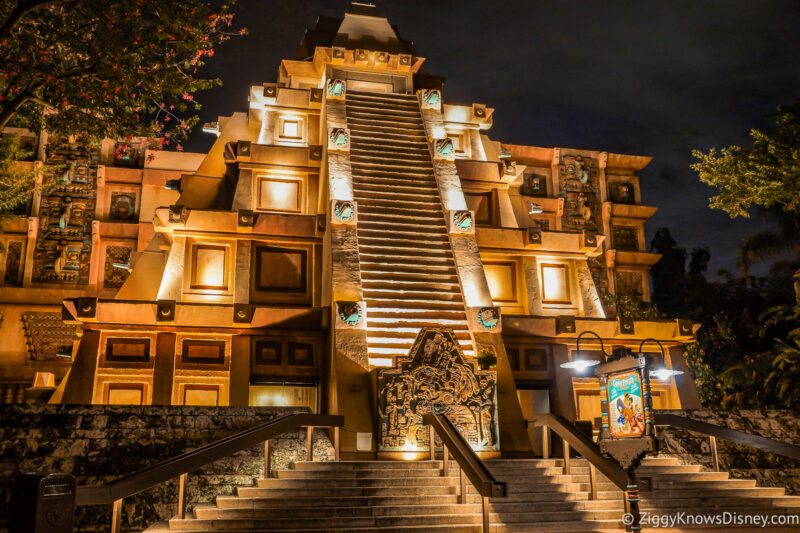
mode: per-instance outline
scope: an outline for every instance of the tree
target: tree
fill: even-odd
[[[20,137],[15,135],[10,135],[0,140],[0,218],[3,214],[16,212],[19,208],[25,204],[36,185],[36,175],[32,170],[22,167],[18,162],[28,158],[32,154],[23,148]]]
[[[218,85],[220,80],[202,78],[198,73],[204,59],[213,56],[215,46],[238,32],[231,31],[232,0],[223,0],[217,10],[202,0],[165,1],[161,0],[15,0],[0,5],[0,129],[11,124],[63,135],[80,134],[94,138],[125,138],[131,136],[156,136],[166,143],[178,143],[197,122],[195,92]]]
[[[775,115],[775,133],[771,136],[757,129],[751,129],[752,147],[744,148],[734,145],[717,150],[712,148],[707,154],[694,149],[693,156],[698,160],[692,166],[703,182],[719,189],[719,194],[710,200],[711,207],[724,210],[733,217],[741,216],[748,217],[750,208],[756,206],[768,209],[773,207],[800,216],[800,102],[792,106],[779,107]]]

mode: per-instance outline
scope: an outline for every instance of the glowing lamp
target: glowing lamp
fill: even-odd
[[[662,367],[650,371],[650,376],[665,381],[674,376],[680,375],[684,373],[683,371],[671,369],[666,367]]]
[[[665,381],[669,380],[671,377],[683,374],[683,371],[671,369],[662,364],[660,367],[649,371],[649,376]],[[645,343],[650,342],[656,343],[660,347],[662,355],[662,361],[665,361],[665,353],[663,345],[657,340],[653,338],[647,338],[640,343],[639,350],[640,354]]]
[[[600,364],[600,361],[591,359],[585,359],[580,356],[580,342],[582,337],[587,334],[594,335],[600,342],[601,353],[603,354],[605,360],[608,360],[608,355],[605,351],[602,339],[599,335],[591,331],[585,331],[577,336],[576,343],[575,357],[573,360],[565,362],[560,365],[561,368],[577,370],[579,373],[584,371],[588,368]]]

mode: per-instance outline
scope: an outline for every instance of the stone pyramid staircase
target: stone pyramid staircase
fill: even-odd
[[[357,228],[363,292],[367,307],[367,333],[369,357],[374,365],[391,366],[392,358],[408,354],[421,326],[451,326],[467,356],[474,354],[465,310],[418,102],[414,95],[370,93],[348,90],[346,97],[347,122],[351,133],[351,162],[354,192],[359,211]]]
[[[448,477],[441,477],[441,461],[361,461],[328,463],[296,462],[290,470],[279,471],[277,478],[259,479],[254,487],[240,487],[236,495],[218,497],[215,505],[202,505],[194,508],[194,518],[174,519],[151,526],[147,533],[172,531],[195,532],[308,532],[312,531],[474,533],[481,532],[481,499],[468,483],[467,503],[458,503],[459,480],[457,467],[453,462]],[[584,459],[571,459],[569,475],[563,475],[563,460],[557,459],[487,460],[487,464],[497,479],[507,481],[508,497],[490,500],[492,532],[602,531],[613,530],[622,531],[622,493],[602,475],[597,476],[597,500],[590,499],[589,465]],[[800,514],[800,497],[784,496],[784,489],[755,487],[755,481],[729,479],[727,473],[703,472],[700,465],[680,465],[675,458],[647,459],[641,468],[642,476],[652,476],[654,492],[642,492],[641,511],[672,515],[679,512],[711,514],[732,511],[742,514]]]

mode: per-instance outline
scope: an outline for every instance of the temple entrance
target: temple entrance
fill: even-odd
[[[332,69],[331,77],[344,80],[346,83],[347,90],[382,93],[395,93],[404,94],[408,93],[408,78],[403,76],[337,69]]]
[[[517,393],[524,420],[531,421],[538,415],[550,413],[549,396],[550,391],[547,389],[525,389],[518,388]],[[540,428],[536,428],[531,424],[529,424],[527,430],[530,441],[535,455],[542,456],[542,433]]]

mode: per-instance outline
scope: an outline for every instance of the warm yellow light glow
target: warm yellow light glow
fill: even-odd
[[[275,179],[261,178],[260,185],[259,208],[267,210],[298,212],[300,211],[300,182],[296,180],[281,180]]]
[[[190,388],[186,387],[184,395],[184,405],[195,406],[218,406],[218,401],[219,393],[218,389],[198,388]]]
[[[211,246],[197,245],[195,249],[194,262],[195,260],[194,273],[192,285],[197,288],[223,289],[227,287],[226,279],[227,257],[227,248],[222,246]]]
[[[293,120],[284,120],[282,124],[282,129],[281,136],[288,138],[300,138],[300,125],[299,121]]]
[[[490,263],[484,262],[484,267],[491,296],[494,302],[503,301],[511,301],[516,298],[515,289],[515,265],[512,263]]]
[[[368,360],[371,369],[378,367],[387,367],[391,368],[393,365],[393,358],[388,358],[370,357]]]
[[[132,388],[116,387],[114,388],[110,388],[108,394],[108,404],[121,405],[142,405],[143,391],[141,388]]]
[[[250,387],[249,396],[249,406],[308,407],[312,412],[316,412],[316,405],[317,401],[316,397],[317,391],[316,387],[304,386],[280,385],[254,385]]]
[[[567,273],[567,267],[563,264],[545,264],[541,265],[542,297],[544,303],[570,303],[570,294]]]

